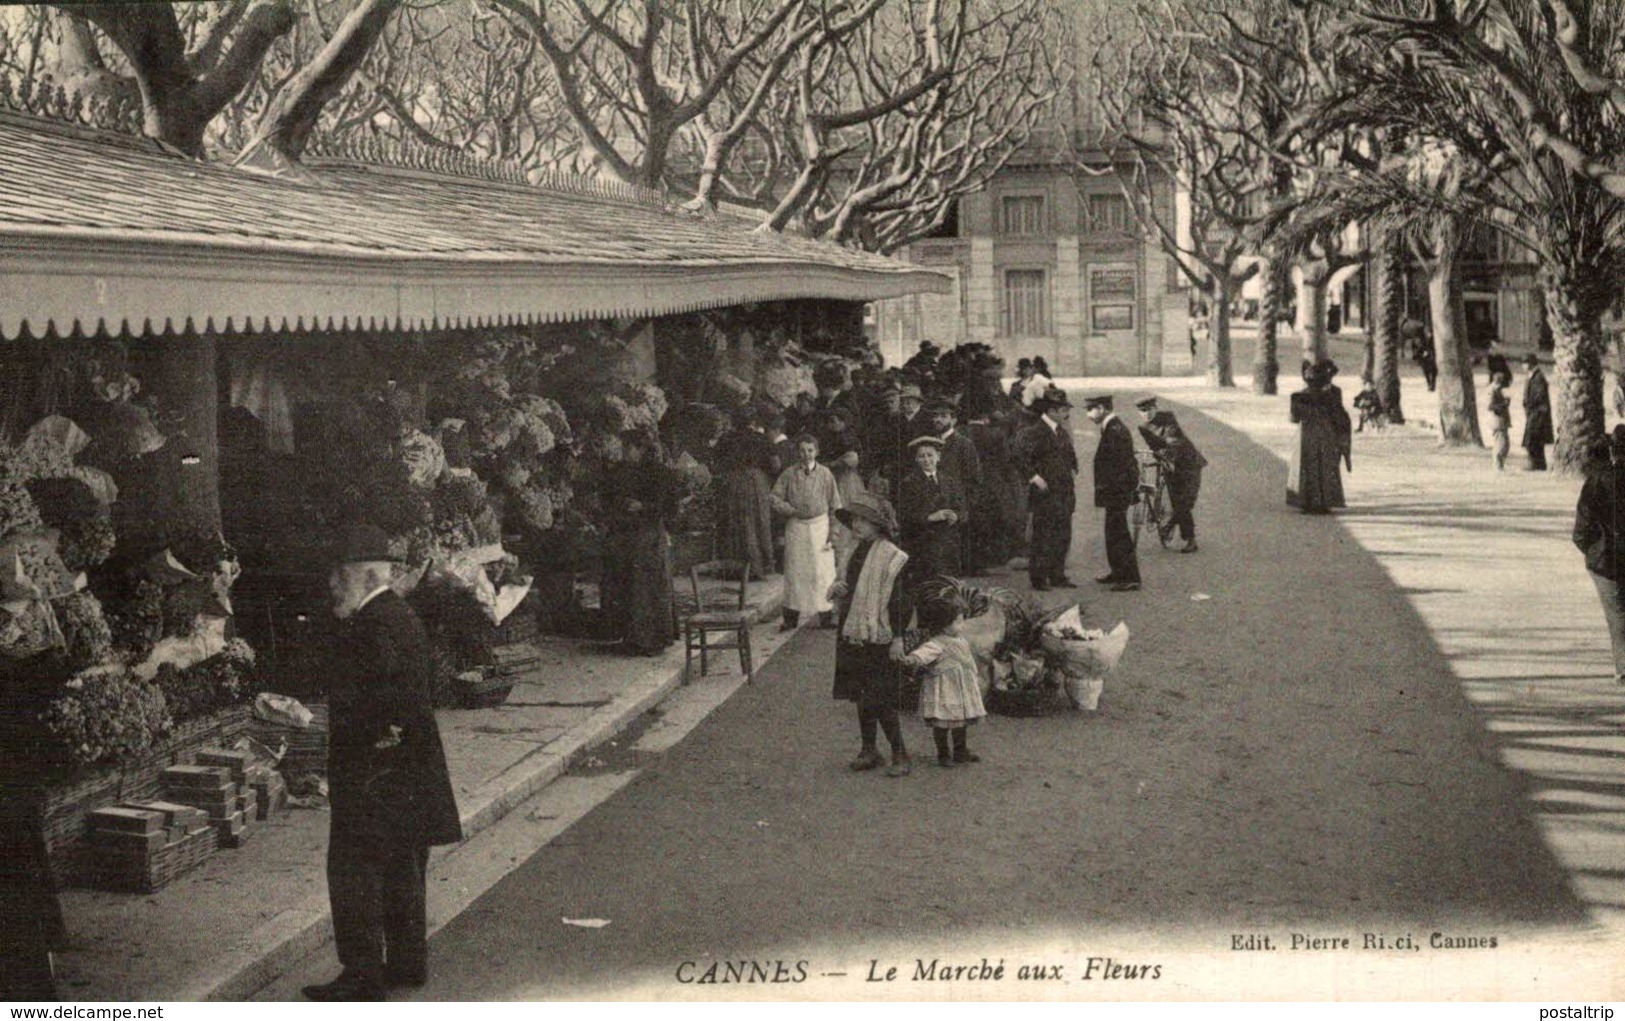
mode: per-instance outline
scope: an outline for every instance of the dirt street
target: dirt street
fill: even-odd
[[[1168,996],[1213,985],[1169,963],[1156,988],[1094,985],[1088,956],[1202,952],[1242,974],[1266,974],[1270,994],[1335,992],[1323,983],[1385,967],[1378,952],[1320,963],[1321,940],[1409,935],[1422,944],[1408,972],[1417,995],[1438,995],[1464,974],[1492,980],[1470,950],[1438,947],[1437,939],[1492,938],[1508,949],[1585,939],[1585,914],[1525,814],[1520,784],[1496,762],[1462,693],[1404,595],[1334,519],[1299,516],[1283,506],[1284,467],[1235,431],[1184,408],[1180,418],[1210,461],[1198,517],[1203,552],[1186,557],[1142,543],[1143,591],[1109,595],[1087,580],[1103,566],[1098,511],[1080,507],[1071,570],[1093,623],[1129,622],[1135,637],[1096,714],[988,721],[970,733],[981,764],[939,769],[924,725],[907,719],[906,732],[921,761],[907,779],[846,771],[857,744],[852,707],[829,700],[832,632],[807,631],[670,753],[604,769],[639,768],[637,779],[524,864],[435,936],[428,998],[1016,996]],[[917,982],[883,990],[863,980],[870,961],[938,955],[1044,960],[1064,968],[1058,985],[926,993]],[[807,981],[732,991],[686,983],[720,959],[806,962]],[[1079,422],[1079,455],[1087,467],[1094,432]],[[1024,574],[1004,573],[989,582],[1025,586]],[[563,923],[565,919],[608,919],[597,929]]]

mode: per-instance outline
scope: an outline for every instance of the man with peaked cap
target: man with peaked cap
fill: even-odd
[[[1208,463],[1183,431],[1172,412],[1159,409],[1156,396],[1146,396],[1135,404],[1145,420],[1138,430],[1151,450],[1161,456],[1167,476],[1171,513],[1170,520],[1160,525],[1164,539],[1177,527],[1184,542],[1181,553],[1197,552],[1193,511],[1200,488],[1202,470]]]
[[[331,810],[327,874],[337,954],[344,971],[332,982],[303,988],[304,995],[316,1001],[365,1001],[381,999],[389,986],[421,986],[427,978],[426,873],[430,846],[462,841],[460,819],[431,703],[432,661],[422,625],[410,607],[390,587],[392,567],[400,560],[389,552],[387,538],[378,527],[363,523],[345,530],[329,580],[334,613],[344,623],[329,695],[330,729],[328,774]]]
[[[1071,405],[1065,392],[1052,386],[1031,405],[1040,417],[1015,436],[1014,453],[1021,477],[1026,479],[1032,526],[1028,560],[1029,581],[1035,591],[1044,591],[1053,587],[1072,588],[1076,586],[1066,577],[1065,566],[1071,543],[1071,519],[1076,507],[1075,484],[1078,462],[1069,426]]]
[[[1086,415],[1101,428],[1101,440],[1093,462],[1096,506],[1104,510],[1104,534],[1109,573],[1095,579],[1115,591],[1136,591],[1141,583],[1134,540],[1128,526],[1127,511],[1137,498],[1139,471],[1132,434],[1113,410],[1113,400],[1110,394],[1095,394],[1084,399]]]

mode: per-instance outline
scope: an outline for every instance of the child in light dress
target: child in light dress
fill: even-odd
[[[1492,423],[1492,458],[1496,470],[1503,472],[1510,447],[1510,430],[1511,426],[1510,401],[1505,391],[1506,386],[1510,383],[1510,375],[1497,372],[1492,378],[1492,387],[1488,401],[1488,409]]]
[[[979,757],[968,750],[965,729],[986,715],[981,696],[977,667],[969,642],[957,633],[957,624],[961,617],[960,605],[951,600],[928,600],[917,608],[917,623],[929,639],[902,659],[904,665],[925,670],[920,697],[920,714],[932,726],[939,766],[948,767],[980,761]]]

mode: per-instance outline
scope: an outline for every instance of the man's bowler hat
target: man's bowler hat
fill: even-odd
[[[390,551],[388,536],[377,526],[367,522],[349,525],[341,535],[335,551],[335,562],[340,563],[379,562],[402,563],[403,559]]]

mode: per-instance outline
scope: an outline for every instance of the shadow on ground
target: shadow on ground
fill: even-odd
[[[1585,770],[1588,731],[1618,736],[1618,723],[1581,715],[1542,669],[1477,681],[1504,687],[1506,699],[1476,711],[1407,594],[1339,519],[1296,515],[1282,504],[1282,462],[1235,430],[1188,410],[1180,415],[1212,464],[1202,490],[1202,553],[1189,558],[1144,548],[1145,590],[1120,596],[1080,589],[1090,620],[1105,626],[1126,619],[1135,635],[1097,715],[989,720],[971,733],[981,764],[943,771],[930,762],[928,731],[910,719],[906,735],[921,758],[913,776],[894,780],[844,769],[857,743],[851,707],[829,700],[832,634],[807,631],[689,738],[508,877],[434,938],[435,976],[425,998],[592,997],[674,993],[673,972],[684,960],[805,957],[847,965],[890,948],[973,952],[1032,944],[1075,947],[1107,937],[1220,951],[1233,933],[1328,927],[1347,934],[1386,928],[1512,934],[1575,933],[1588,926],[1586,905],[1541,837],[1550,820],[1583,825],[1621,790]],[[1439,574],[1417,541],[1432,520],[1463,534],[1470,524],[1413,501],[1389,510],[1408,531],[1387,543],[1416,560],[1413,599],[1457,598],[1458,577]],[[1080,507],[1070,574],[1089,578],[1102,564],[1098,511]],[[1537,666],[1558,667],[1562,637],[1496,633],[1496,640],[1529,643]],[[1558,755],[1563,770],[1510,773],[1501,761]],[[1591,860],[1577,887],[1618,882],[1618,868]],[[1094,432],[1080,423],[1079,458],[1088,465]],[[562,924],[563,918],[610,919],[596,930]]]

